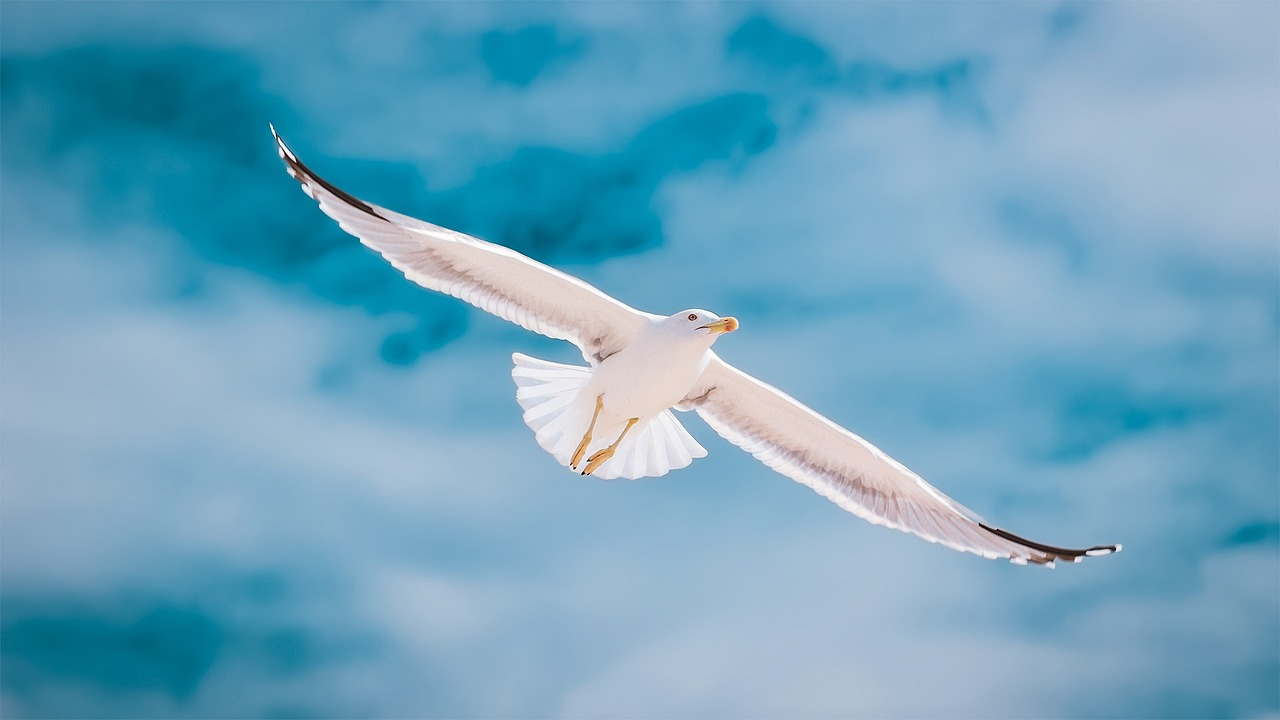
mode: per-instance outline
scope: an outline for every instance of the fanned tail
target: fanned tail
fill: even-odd
[[[546,361],[514,352],[512,376],[517,386],[516,398],[523,410],[523,420],[534,431],[537,443],[563,465],[567,466],[590,417],[584,418],[575,403],[581,389],[591,380],[590,368]]]
[[[523,419],[534,432],[537,443],[563,466],[569,466],[574,451],[590,421],[595,398],[580,398],[581,392],[591,379],[591,368],[551,362],[516,353],[511,356],[514,364],[512,376],[517,386],[517,400],[524,411]],[[593,472],[593,476],[603,479],[653,477],[687,466],[695,459],[706,456],[707,452],[683,427],[668,409],[643,421],[629,433],[612,458]]]
[[[632,431],[613,457],[598,468],[593,474],[604,479],[654,477],[663,476],[671,470],[686,467],[695,459],[707,456],[707,452],[687,431],[669,410],[665,410]]]

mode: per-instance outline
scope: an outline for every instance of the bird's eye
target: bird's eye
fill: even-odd
[[[688,320],[692,321],[696,321],[698,316],[695,314],[691,314],[688,316]]]

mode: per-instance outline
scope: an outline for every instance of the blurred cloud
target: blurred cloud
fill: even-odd
[[[0,698],[5,716],[797,716],[1257,716],[1280,711],[1280,602],[1277,211],[1276,6],[1249,2],[1027,6],[861,4],[759,6],[5,4],[0,66],[0,369]],[[763,468],[687,418],[711,457],[667,478],[635,483],[588,482],[555,468],[522,427],[506,376],[511,349],[575,362],[574,352],[414,287],[324,219],[281,173],[264,127],[272,119],[316,170],[368,200],[481,235],[559,265],[655,313],[706,305],[745,321],[721,353],[859,432],[986,516],[1052,542],[1124,541],[1124,555],[1047,574],[976,560],[862,523]]]
[[[532,25],[509,31],[497,29],[484,33],[480,39],[480,54],[494,81],[519,86],[528,86],[542,74],[558,64],[570,61],[582,53],[585,42],[584,38],[563,38],[557,26],[548,25]]]

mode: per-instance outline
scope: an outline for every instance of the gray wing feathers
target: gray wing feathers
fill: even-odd
[[[872,523],[912,533],[932,542],[990,558],[1006,558],[1015,563],[1053,566],[1056,561],[1078,562],[1085,557],[1119,552],[1120,545],[1095,546],[1081,549],[1061,548],[1031,541],[993,526],[861,438],[835,424],[776,389],[717,359],[713,359],[700,386],[684,402],[695,409],[718,434],[750,453],[770,468],[807,486],[845,510]]]
[[[578,346],[587,360],[596,363],[625,346],[650,317],[608,296],[588,284],[506,248],[362,201],[319,177],[297,158],[272,127],[272,133],[287,171],[340,227],[380,254],[409,279],[429,289],[449,294],[506,320],[552,338],[568,340]]]

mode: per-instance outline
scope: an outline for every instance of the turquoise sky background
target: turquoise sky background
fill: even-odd
[[[0,72],[0,707],[5,717],[1262,717],[1280,713],[1280,205],[1280,6],[1274,3],[361,4],[3,3]],[[1050,572],[983,560],[865,524],[729,446],[692,415],[681,416],[711,456],[665,478],[614,483],[572,476],[543,453],[521,421],[508,371],[512,350],[572,363],[577,352],[411,285],[325,218],[282,171],[266,129],[271,120],[311,167],[358,196],[523,250],[654,313],[699,306],[740,317],[744,329],[718,343],[720,354],[857,431],[993,522],[1049,543],[1125,543],[1124,554]]]

